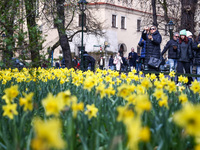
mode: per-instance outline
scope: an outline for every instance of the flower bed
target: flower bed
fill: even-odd
[[[200,107],[199,103],[200,83],[195,80],[189,88],[185,86],[188,80],[186,77],[180,76],[179,81],[183,86],[177,86],[173,80],[174,76],[174,72],[170,72],[170,78],[165,78],[164,74],[159,74],[159,81],[155,74],[146,74],[145,77],[141,71],[137,76],[135,70],[128,73],[128,75],[109,70],[98,70],[94,73],[90,71],[86,72],[63,69],[24,69],[20,71],[16,70],[0,70],[1,89],[0,96],[1,100],[0,137],[0,149],[30,149],[43,150],[54,149],[85,150],[90,149],[129,150],[147,150],[160,149],[165,150],[174,149],[179,150],[200,149]]]

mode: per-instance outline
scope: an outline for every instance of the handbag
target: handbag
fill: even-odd
[[[154,68],[159,68],[160,64],[161,64],[162,60],[154,57],[150,57],[149,62],[148,60],[148,65]]]

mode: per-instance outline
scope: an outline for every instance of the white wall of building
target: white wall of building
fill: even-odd
[[[104,22],[104,26],[105,36],[101,37],[90,34],[84,33],[84,41],[83,41],[86,51],[91,52],[99,51],[100,47],[104,47],[104,42],[108,42],[109,47],[107,47],[107,50],[115,52],[118,52],[120,44],[124,44],[128,50],[123,54],[126,58],[132,47],[134,47],[137,51],[137,46],[141,36],[141,32],[144,26],[145,26],[144,21],[147,18],[144,18],[145,14],[150,11],[150,5],[146,4],[147,3],[140,4],[138,0],[134,1],[126,0],[129,2],[125,4],[123,0],[96,0],[96,3],[89,3],[87,7],[89,11],[91,11],[97,20]],[[53,45],[58,39],[58,35],[57,30],[54,28],[45,32],[47,36],[44,45],[46,48]],[[71,52],[75,52],[75,55],[79,55],[78,47],[82,46],[81,45],[81,38],[82,36],[80,32],[79,34],[75,35],[73,39],[70,43]],[[169,36],[164,36],[164,31],[160,31],[162,38],[161,51],[163,50],[164,46],[167,42],[169,40]],[[75,17],[74,21],[74,25],[73,30],[77,30],[81,28],[78,25],[78,17],[79,15],[77,11],[76,19]],[[112,15],[117,15],[117,28],[112,28]],[[125,29],[121,29],[121,16],[125,17]],[[137,19],[141,20],[141,30],[139,33],[137,30]],[[59,52],[61,49],[59,46],[55,51],[54,56],[55,58],[61,55]],[[86,0],[89,2],[91,0]],[[87,16],[87,10],[86,13]]]

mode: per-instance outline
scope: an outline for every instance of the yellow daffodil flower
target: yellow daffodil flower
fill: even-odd
[[[9,104],[5,105],[2,107],[4,111],[3,116],[6,116],[10,118],[11,119],[13,119],[14,115],[18,115],[17,108],[17,104],[14,103],[14,104],[7,103]]]
[[[154,93],[153,94],[154,98],[155,96],[158,101],[162,96],[164,94],[163,89],[156,89]]]
[[[61,123],[59,120],[55,119],[48,120],[46,121],[42,121],[41,119],[37,118],[35,118],[33,122],[33,126],[35,134],[35,138],[32,141],[31,145],[33,149],[34,150],[47,150],[52,148],[59,149],[63,149],[66,145],[65,141],[62,139],[61,134],[62,128]]]
[[[179,101],[182,103],[184,103],[188,101],[187,95],[183,93],[181,93],[181,95],[179,97]]]
[[[90,105],[86,105],[87,110],[85,112],[86,116],[87,114],[90,120],[92,117],[96,117],[97,116],[98,108],[96,108],[94,104]]]
[[[31,93],[27,94],[26,93],[24,98],[20,98],[19,101],[20,106],[24,106],[24,111],[30,110],[31,112],[33,108],[32,98],[34,94],[32,91]]]
[[[59,99],[55,97],[54,97],[50,92],[46,98],[42,100],[42,104],[45,110],[45,112],[47,116],[52,115],[58,116],[60,112],[64,107],[64,104],[62,99]]]
[[[146,78],[145,78],[141,81],[141,85],[147,89],[153,86],[152,85],[152,84],[150,80]]]
[[[4,90],[5,94],[5,95],[6,96],[2,97],[6,102],[7,103],[11,103],[15,97],[17,97],[19,93],[18,89],[18,85],[13,85],[15,86],[11,86],[11,87]]]
[[[73,111],[73,117],[76,118],[77,116],[77,112],[79,111],[83,111],[84,109],[84,103],[82,102],[78,103],[74,102],[74,104],[73,102],[71,107]]]
[[[168,81],[168,83],[165,88],[166,89],[170,92],[169,93],[175,92],[176,90],[176,85],[174,81]]]
[[[105,86],[106,88],[105,84],[101,83],[96,87],[96,93],[98,94],[99,93],[101,97],[102,98],[106,96]]]
[[[200,93],[200,83],[196,80],[195,79],[193,83],[192,81],[192,84],[190,88],[194,93]]]
[[[118,91],[117,95],[121,97],[126,98],[129,94],[130,96],[131,91],[128,86],[127,84],[122,84],[121,86],[117,88]]]
[[[140,140],[146,142],[148,142],[150,139],[150,131],[149,127],[145,127],[141,128],[141,130],[139,134]]]
[[[152,106],[150,101],[149,100],[149,96],[146,94],[142,95],[137,95],[135,101],[136,101],[135,104],[136,110],[139,114],[140,113],[144,111],[148,111],[151,110]]]
[[[199,137],[200,135],[200,104],[194,105],[190,103],[185,103],[187,104],[183,105],[182,109],[174,113],[173,119],[176,124],[184,128],[189,135],[195,136]]]
[[[126,107],[127,106],[118,106],[117,108],[118,114],[117,121],[121,122],[119,121],[121,121],[125,123],[126,125],[126,121],[130,119],[133,119],[134,115],[134,112]]]
[[[174,77],[175,77],[175,71],[174,70],[170,72],[169,75],[171,78]]]
[[[152,81],[156,79],[156,75],[155,74],[151,74],[150,79]]]

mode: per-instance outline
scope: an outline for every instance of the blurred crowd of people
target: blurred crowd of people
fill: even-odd
[[[149,64],[150,60],[151,57],[157,59],[155,60],[160,60],[160,65],[168,64],[169,66],[169,71],[174,71],[178,73],[184,73],[191,74],[193,70],[193,67],[196,67],[196,74],[200,75],[200,32],[196,38],[195,39],[191,32],[184,29],[179,32],[174,32],[173,34],[173,38],[168,41],[164,47],[162,51],[160,45],[162,41],[162,37],[158,30],[156,26],[151,26],[149,27],[145,27],[142,33],[141,38],[138,44],[141,48],[141,52],[142,53],[138,54],[134,52],[134,48],[131,48],[131,52],[128,54],[128,58],[126,62],[127,62],[131,69],[137,69],[135,70],[139,71],[142,69],[150,71],[160,72],[160,67],[156,67]],[[114,60],[113,60],[116,65],[116,70],[120,70],[120,67],[117,67],[118,66],[120,66],[119,62],[121,63],[121,71],[122,69],[125,61],[123,61],[124,56],[122,56],[118,53]],[[192,77],[188,77],[188,84],[190,84],[193,79]],[[164,54],[168,51],[168,54],[166,59],[163,58]],[[200,81],[200,77],[197,77],[197,81]]]
[[[135,68],[138,72],[142,70],[156,71],[160,71],[160,67],[155,67],[149,64],[150,58],[154,58],[161,61],[161,65],[168,64],[169,66],[169,71],[174,71],[180,73],[184,73],[191,74],[194,66],[196,69],[196,74],[200,75],[200,33],[194,39],[194,35],[191,32],[184,29],[179,32],[173,32],[173,38],[168,41],[162,51],[160,45],[162,41],[162,37],[158,30],[156,26],[151,26],[149,27],[145,27],[143,31],[140,39],[138,45],[141,49],[140,54],[136,53],[134,48],[132,47],[130,52],[127,57],[123,57],[123,53],[118,52],[115,56],[111,55],[106,65],[105,58],[101,55],[97,61],[85,51],[83,55],[83,62],[84,60],[83,69],[84,71],[89,70],[95,71],[95,61],[100,69],[105,69],[108,64],[108,69],[114,70],[127,72],[125,71],[131,71]],[[73,67],[80,70],[81,62],[77,60],[76,56],[72,61]],[[60,66],[57,62],[56,67],[59,68],[63,64],[61,60]],[[163,60],[163,57],[166,53],[168,52],[167,58]],[[193,79],[190,76],[188,84],[190,84]],[[200,81],[200,77],[198,77],[196,81]]]

